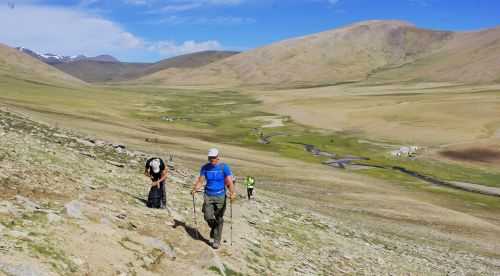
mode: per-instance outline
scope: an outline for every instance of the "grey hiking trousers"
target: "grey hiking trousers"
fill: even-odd
[[[204,197],[204,201],[202,209],[204,216],[205,221],[206,221],[211,229],[210,236],[216,242],[220,243],[222,238],[222,232],[224,219],[224,215],[226,207],[226,195],[220,196],[207,196],[205,193]]]

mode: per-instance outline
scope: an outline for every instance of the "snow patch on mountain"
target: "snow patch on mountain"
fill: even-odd
[[[38,59],[48,64],[68,63],[77,61],[86,60],[105,62],[120,62],[112,56],[108,55],[101,55],[93,57],[88,57],[84,55],[78,54],[80,55],[64,56],[51,53],[39,53],[35,51],[28,49],[24,47],[16,47],[16,49],[20,51]]]

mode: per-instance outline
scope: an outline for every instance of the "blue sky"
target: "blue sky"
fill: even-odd
[[[191,52],[211,49],[246,50],[265,45],[284,39],[327,30],[360,21],[374,19],[396,19],[408,21],[425,28],[462,31],[482,29],[500,25],[500,0],[389,0],[385,1],[365,0],[174,0],[72,0],[68,1],[54,0],[0,0],[0,42],[13,46],[23,46],[41,52],[50,52],[67,55],[84,54],[88,55],[111,54],[125,61],[155,61],[168,57]]]

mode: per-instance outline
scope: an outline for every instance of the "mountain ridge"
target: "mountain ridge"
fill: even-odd
[[[239,53],[232,51],[203,51],[194,53],[177,56],[169,58],[153,63],[138,63],[116,62],[107,62],[99,60],[92,60],[88,59],[75,61],[66,63],[53,64],[54,67],[87,82],[114,82],[132,80],[169,68],[195,68],[203,66],[231,56]]]
[[[0,43],[0,78],[6,77],[7,80],[14,79],[19,79],[31,82],[40,82],[48,84],[57,84],[73,86],[78,86],[85,85],[85,82],[67,74],[25,53]]]
[[[110,55],[105,54],[92,57],[88,57],[82,54],[70,56],[66,56],[50,53],[46,53],[42,54],[27,48],[23,47],[15,47],[15,49],[19,51],[29,55],[46,63],[50,65],[58,64],[63,63],[68,63],[83,60],[99,61],[106,62],[119,62],[119,60],[114,57]]]
[[[195,70],[167,69],[142,78],[138,81],[146,83],[150,82],[177,85],[212,85],[216,84],[244,86],[251,85],[267,85],[289,87],[305,85],[329,85],[339,83],[373,80],[394,81],[411,81],[415,80],[459,82],[491,82],[497,80],[493,77],[489,77],[480,70],[476,73],[479,65],[475,66],[476,70],[460,70],[455,63],[465,68],[469,67],[472,60],[463,57],[463,52],[470,53],[492,42],[497,48],[491,51],[483,51],[484,57],[481,62],[488,64],[489,71],[500,72],[499,58],[500,32],[494,31],[499,28],[472,32],[458,32],[422,29],[408,22],[389,20],[373,20],[356,23],[343,27],[314,34],[285,40],[233,56]],[[398,70],[423,60],[428,63],[427,67],[414,74]],[[429,68],[440,67],[440,72],[429,73]],[[480,40],[479,46],[468,41]],[[458,61],[449,62],[446,57],[450,57]],[[387,70],[391,73],[379,73]],[[444,57],[439,59],[435,55]]]

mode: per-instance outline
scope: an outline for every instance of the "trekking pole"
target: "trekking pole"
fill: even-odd
[[[233,204],[231,198],[230,200],[230,244],[232,247],[233,243],[233,211],[232,213],[233,209],[232,206]]]
[[[196,234],[196,238],[198,241],[199,237],[199,234],[197,225],[196,212],[195,195],[195,193],[192,194],[193,206],[193,215],[195,227]]]

